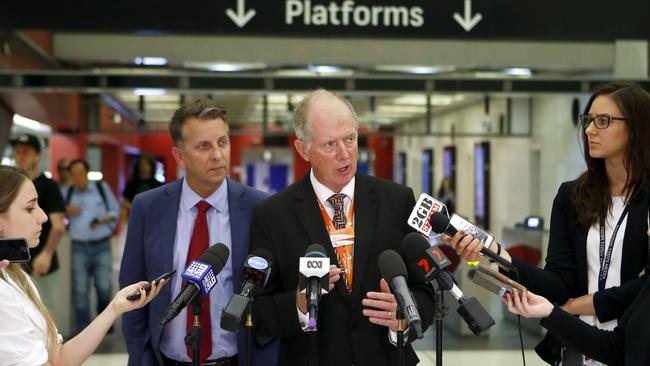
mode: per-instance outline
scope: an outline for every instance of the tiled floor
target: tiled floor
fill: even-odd
[[[521,351],[507,351],[503,350],[493,351],[481,351],[457,350],[455,351],[444,351],[443,356],[443,365],[479,365],[483,366],[522,365]],[[126,365],[127,357],[125,354],[103,354],[92,356],[88,361],[84,363],[84,366],[121,366]],[[432,351],[418,351],[418,355],[421,360],[419,366],[435,366],[435,353]],[[540,366],[547,365],[531,350],[526,351],[526,365],[531,366]]]

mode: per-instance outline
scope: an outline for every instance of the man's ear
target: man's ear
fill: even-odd
[[[295,140],[294,141],[294,146],[299,155],[307,162],[309,162],[309,152],[306,145],[302,140],[297,139]]]
[[[183,153],[179,147],[175,146],[173,146],[172,149],[172,154],[178,165],[184,168],[185,168]]]

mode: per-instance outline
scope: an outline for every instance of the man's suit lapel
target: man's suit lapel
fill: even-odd
[[[357,297],[361,296],[360,292],[364,277],[370,252],[372,248],[372,237],[375,225],[376,214],[379,202],[378,201],[372,185],[363,175],[357,175],[355,183],[355,212],[354,219],[355,233],[354,256],[352,297],[356,299]]]
[[[299,182],[295,195],[294,206],[295,212],[301,224],[308,235],[309,239],[309,243],[295,243],[302,244],[303,252],[310,244],[321,244],[325,249],[330,259],[332,264],[338,264],[336,260],[336,255],[333,248],[318,205],[315,193],[308,176]],[[346,301],[349,302],[349,297],[343,281],[338,281],[335,286],[335,290],[339,292]],[[305,254],[300,253],[301,257]]]
[[[246,204],[245,199],[245,192],[243,187],[228,179],[228,195],[231,235],[231,255],[233,282],[233,291],[239,291],[240,276],[243,270],[243,263],[248,251],[248,235],[249,217],[248,213],[249,209]]]
[[[153,260],[149,263],[154,274],[156,276],[173,268],[174,244],[176,234],[178,214],[180,207],[180,199],[182,187],[182,179],[167,185],[163,188],[163,193],[157,197],[156,203],[151,207],[157,212],[161,213],[150,225],[152,228],[145,232],[155,237],[154,244],[157,244],[150,253]],[[154,301],[150,304],[151,310],[151,316],[155,319],[161,318],[167,305],[172,301],[171,286],[163,286],[158,297],[165,300],[159,301]],[[157,338],[153,341],[156,345],[160,342],[161,331],[153,337]]]

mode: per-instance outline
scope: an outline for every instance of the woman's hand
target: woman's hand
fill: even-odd
[[[4,269],[8,268],[9,264],[10,264],[9,260],[5,260],[7,259],[0,261],[0,269]]]
[[[504,295],[503,302],[508,306],[508,310],[513,313],[521,315],[527,318],[544,318],[549,316],[554,306],[545,298],[525,290],[521,292],[513,288],[512,293]]]
[[[472,235],[467,235],[462,231],[458,231],[452,238],[445,236],[440,240],[450,245],[463,260],[472,262],[481,260],[482,256],[479,255],[480,250],[485,247],[482,242]]]
[[[155,281],[151,282],[151,288],[148,293],[144,290],[144,286],[149,283],[146,280],[126,287],[117,292],[110,305],[115,312],[115,313],[119,315],[123,313],[143,307],[156,297],[161,289],[170,279],[166,279],[159,282]],[[140,291],[140,298],[136,300],[128,300],[127,296],[135,291]]]

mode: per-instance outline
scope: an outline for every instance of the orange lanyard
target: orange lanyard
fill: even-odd
[[[346,219],[346,226],[342,229],[336,229],[329,215],[321,202],[317,198],[321,212],[324,221],[330,236],[331,245],[333,245],[335,254],[343,272],[342,275],[348,293],[351,293],[352,289],[353,271],[354,241],[354,228],[352,223],[354,215],[354,200],[352,200],[347,218]],[[339,238],[352,243],[343,245],[335,245],[336,240],[332,238]]]

